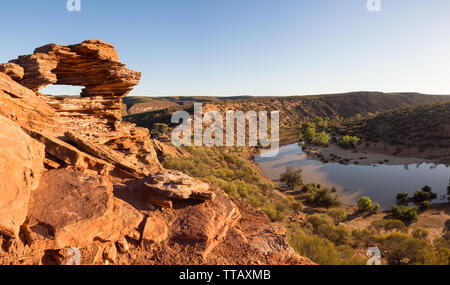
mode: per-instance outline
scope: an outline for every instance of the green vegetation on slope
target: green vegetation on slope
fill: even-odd
[[[302,172],[290,169],[285,176],[292,178],[294,192],[301,194],[305,203],[312,207],[321,207],[303,212],[304,208],[299,196],[288,195],[278,193],[273,183],[262,175],[251,162],[243,158],[242,149],[199,147],[191,147],[186,149],[192,154],[191,158],[164,158],[163,163],[166,168],[181,170],[186,173],[220,187],[233,198],[242,198],[254,207],[263,210],[271,220],[281,222],[287,227],[289,242],[296,252],[320,264],[366,264],[367,258],[364,254],[368,247],[377,246],[383,251],[383,260],[390,264],[450,264],[450,244],[447,239],[442,238],[432,241],[427,240],[428,233],[422,229],[413,229],[411,233],[401,220],[377,220],[367,227],[352,230],[343,223],[348,219],[347,213],[342,208],[335,208],[327,210],[322,208],[337,206],[328,202],[338,202],[332,193],[336,191],[326,189],[315,182],[298,187]],[[307,218],[300,223],[296,215],[302,215]],[[402,220],[405,216],[403,210],[397,215]],[[370,207],[364,207],[373,212],[374,204],[370,203]]]
[[[417,147],[423,150],[430,148],[445,148],[450,147],[450,101],[447,101],[414,106],[381,113],[375,116],[370,116],[358,118],[355,117],[345,121],[338,130],[341,133],[352,133],[362,137],[367,141],[374,142],[380,141],[394,145],[412,147]]]
[[[163,160],[163,164],[165,168],[178,170],[222,188],[231,198],[242,198],[254,207],[262,209],[273,221],[283,221],[289,215],[293,208],[302,208],[301,204],[293,199],[285,198],[273,190],[275,185],[271,181],[260,174],[250,162],[240,157],[238,152],[225,152],[226,148],[198,147],[188,147],[187,149],[192,155],[192,157],[173,158],[167,156]]]

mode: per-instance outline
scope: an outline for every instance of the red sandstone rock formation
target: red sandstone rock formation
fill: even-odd
[[[308,264],[312,262],[295,254],[289,246],[282,230],[270,222],[264,213],[256,211],[242,201],[233,201],[222,191],[179,172],[164,170],[156,155],[172,154],[176,157],[188,154],[181,150],[150,139],[148,130],[122,121],[121,112],[122,105],[121,98],[127,95],[139,81],[140,73],[129,70],[118,59],[117,53],[112,45],[99,41],[86,41],[80,44],[65,46],[52,44],[36,49],[33,54],[21,56],[7,64],[0,64],[0,192],[0,264],[62,264],[67,262],[67,248],[78,247],[82,252],[82,264]],[[85,87],[78,98],[58,97],[41,94],[39,90],[49,84],[79,85]]]
[[[69,247],[77,247],[82,248],[94,244],[96,240],[114,242],[136,229],[144,217],[138,211],[114,197],[112,183],[105,178],[100,178],[74,172],[69,170],[62,169],[49,171],[42,177],[39,188],[32,192],[26,225],[29,229],[30,245],[37,248],[54,249]]]
[[[44,146],[31,138],[16,124],[10,120],[0,115],[0,214],[0,233],[9,237],[17,237],[19,232],[20,227],[24,222],[27,215],[28,202],[30,198],[31,191],[37,188],[39,184],[39,180],[43,171]]]
[[[1,72],[11,77],[12,79],[17,81],[22,79],[24,75],[24,69],[20,66],[16,64],[12,63],[7,63],[5,64],[0,64],[0,72]]]
[[[1,65],[5,71],[12,75],[19,73],[10,70],[24,70],[24,76],[13,76],[16,82],[4,73],[0,73],[0,106],[0,113],[16,121],[34,137],[45,144],[49,161],[68,164],[79,170],[87,169],[96,171],[100,174],[109,173],[109,165],[104,165],[96,159],[105,161],[104,152],[109,154],[109,158],[114,157],[113,161],[106,159],[107,163],[115,166],[115,172],[123,172],[134,177],[144,177],[149,174],[159,171],[161,167],[147,129],[140,128],[130,123],[122,122],[121,110],[122,104],[121,98],[127,95],[139,81],[140,73],[129,70],[120,62],[113,46],[100,41],[86,41],[78,45],[62,46],[52,44],[36,49],[34,54],[22,56],[8,64]],[[68,98],[43,95],[37,92],[49,84],[79,85],[85,87],[80,98]],[[84,149],[86,145],[80,146],[84,153],[78,152],[66,143],[77,143],[86,141],[99,146],[96,150],[103,150],[99,153]],[[78,142],[73,142],[73,137],[64,137],[64,133],[75,130],[77,134]],[[132,169],[123,167],[127,160],[131,161]],[[123,159],[124,154],[128,159]]]
[[[113,46],[98,40],[89,40],[80,44],[65,46],[50,44],[36,49],[33,54],[21,56],[17,59],[10,62],[21,66],[24,70],[24,77],[18,82],[22,85],[34,91],[38,91],[46,86],[50,84],[85,86],[81,96],[84,97],[94,97],[98,96],[107,97],[125,97],[139,81],[141,74],[125,68],[125,65],[119,62],[118,55]]]

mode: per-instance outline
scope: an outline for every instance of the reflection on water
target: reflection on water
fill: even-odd
[[[369,196],[374,201],[379,202],[384,209],[389,207],[395,203],[395,197],[398,192],[404,192],[408,193],[412,196],[415,191],[419,190],[425,185],[431,186],[434,192],[438,195],[438,199],[432,201],[432,203],[444,202],[439,198],[447,193],[446,187],[448,186],[450,174],[450,168],[444,165],[437,165],[428,163],[404,165],[379,165],[367,166],[350,164],[346,165],[342,165],[337,163],[323,163],[317,160],[309,159],[298,144],[292,144],[280,148],[279,154],[274,157],[264,157],[256,156],[255,161],[269,178],[276,180],[280,178],[280,174],[284,171],[287,166],[293,166],[302,168],[303,178],[305,183],[316,182],[330,187],[335,185],[339,190],[342,201],[346,204],[355,204],[358,199],[365,195]]]

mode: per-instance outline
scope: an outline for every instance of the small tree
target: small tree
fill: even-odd
[[[430,186],[426,185],[420,191],[416,191],[414,194],[413,200],[418,203],[420,203],[424,201],[429,201],[437,198],[437,194],[432,192],[432,188]]]
[[[430,233],[426,230],[422,228],[418,227],[419,228],[414,229],[412,233],[412,236],[419,239],[427,239],[427,238],[429,234]]]
[[[309,141],[311,141],[315,138],[316,134],[316,130],[314,124],[310,123],[306,123],[308,124],[304,127],[304,138]]]
[[[319,126],[320,126],[322,125],[324,120],[323,119],[322,117],[317,117],[314,119],[314,123]]]
[[[422,188],[422,192],[423,191],[431,193],[432,192],[432,188],[430,186],[426,185]]]
[[[393,206],[392,206],[390,211],[396,218],[410,222],[416,220],[418,215],[418,208],[417,206],[411,207],[395,205]]]
[[[328,189],[324,188],[320,188],[316,193],[310,193],[310,200],[313,204],[314,206],[319,207],[324,207],[328,208],[333,207],[340,205],[340,203],[336,196],[333,197]]]
[[[373,237],[373,240],[383,253],[384,258],[388,261],[389,264],[428,264],[432,262],[433,253],[432,248],[426,241],[419,239],[407,234],[401,233],[394,233],[392,234]]]
[[[384,230],[387,232],[395,232],[393,231],[401,232],[405,232],[405,234],[408,230],[408,229],[402,221],[397,219],[388,219],[390,220],[385,220],[384,226]]]
[[[343,209],[332,209],[327,212],[327,213],[334,221],[336,225],[340,223],[341,222],[345,221],[347,219],[347,215],[345,210]]]
[[[280,181],[286,184],[290,189],[294,190],[299,187],[303,184],[301,169],[299,168],[287,167],[284,173],[281,174]]]
[[[169,129],[167,124],[161,123],[155,123],[152,128],[150,132],[151,136],[153,137],[157,137],[162,135],[168,132]]]
[[[360,140],[358,137],[354,136],[345,135],[340,139],[338,141],[338,145],[342,147],[347,148],[352,147],[352,148],[356,147]]]
[[[380,208],[380,204],[378,203],[374,203],[372,207],[372,212],[377,213],[378,213],[378,212]]]
[[[324,131],[318,133],[317,134],[314,138],[312,142],[316,144],[328,146],[330,138],[328,134]]]
[[[363,211],[371,211],[373,207],[373,206],[372,202],[370,198],[365,196],[366,197],[363,197],[357,201],[358,208]]]
[[[430,202],[428,201],[422,201],[420,204],[421,209],[424,210],[429,209],[430,207]]]
[[[406,201],[408,197],[408,193],[403,192],[399,192],[398,194],[397,192],[396,198],[397,200],[402,202]]]

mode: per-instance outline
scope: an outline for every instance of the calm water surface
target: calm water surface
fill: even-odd
[[[383,209],[385,209],[396,203],[395,197],[397,192],[404,192],[409,193],[411,197],[415,191],[419,190],[425,185],[429,185],[438,196],[432,203],[441,203],[448,200],[442,200],[441,196],[446,194],[450,176],[450,167],[440,164],[439,165],[426,163],[405,165],[387,165],[379,164],[371,166],[356,165],[354,164],[342,165],[338,163],[324,163],[307,157],[298,144],[291,144],[280,148],[279,154],[275,157],[267,158],[256,156],[255,161],[269,178],[276,180],[280,179],[280,175],[288,166],[301,167],[305,184],[306,183],[316,182],[329,187],[334,186],[338,188],[342,201],[346,204],[355,204],[358,199],[363,196],[369,196],[372,200],[380,203]]]

